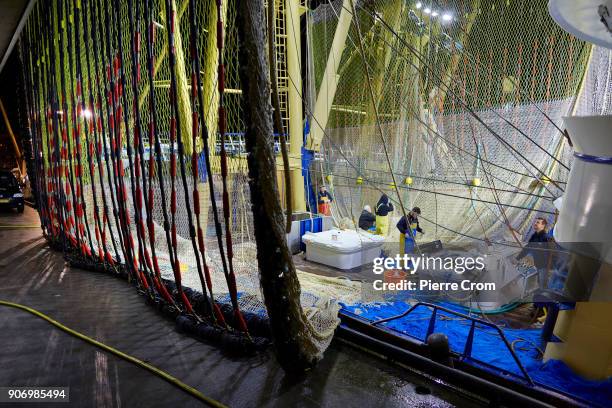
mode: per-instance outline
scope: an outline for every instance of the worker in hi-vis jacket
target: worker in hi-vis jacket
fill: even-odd
[[[327,190],[325,186],[321,186],[319,190],[318,197],[318,210],[319,214],[327,216],[331,216],[330,204],[333,200],[333,198]]]
[[[388,235],[389,227],[389,223],[388,214],[394,210],[393,204],[390,202],[389,198],[386,194],[382,194],[375,208],[376,222],[376,234],[385,236]]]
[[[402,216],[396,225],[400,233],[400,255],[404,255],[406,253],[410,253],[414,250],[416,233],[419,232],[424,234],[423,230],[420,227],[418,217],[421,213],[420,207],[414,207],[409,213],[404,216]]]

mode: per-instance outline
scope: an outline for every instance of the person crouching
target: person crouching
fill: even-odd
[[[358,223],[360,229],[368,231],[372,228],[376,219],[376,218],[372,213],[371,207],[369,205],[365,205],[359,218]]]

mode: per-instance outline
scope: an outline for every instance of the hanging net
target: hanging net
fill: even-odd
[[[20,53],[26,76],[26,96],[34,156],[32,164],[43,231],[53,245],[108,270],[124,273],[158,301],[220,328],[246,334],[255,320],[267,318],[258,277],[246,159],[239,67],[235,1],[155,0],[61,0],[36,3],[20,40]],[[474,241],[503,247],[528,233],[534,213],[554,219],[552,200],[562,194],[571,162],[571,150],[561,128],[561,117],[572,114],[602,114],[611,112],[610,52],[578,41],[558,28],[546,12],[546,1],[432,1],[428,8],[411,1],[334,0],[302,14],[306,43],[301,52],[305,87],[297,90],[306,120],[305,151],[314,151],[314,159],[302,169],[307,175],[305,185],[292,185],[309,197],[324,184],[335,198],[330,208],[337,227],[354,230],[361,209],[385,192],[396,205],[386,246],[396,246],[396,220],[414,205],[422,208],[421,224],[428,240],[460,245]],[[297,271],[302,285],[301,304],[323,351],[329,344],[338,321],[339,302],[354,303],[365,298],[361,283]],[[281,118],[286,133],[291,132],[289,91],[302,81],[289,76],[287,53],[301,41],[289,37],[287,4],[299,7],[298,2],[276,1],[275,47]],[[280,200],[285,205],[284,185],[280,183]],[[432,10],[445,10],[445,14],[434,16]],[[279,135],[275,135],[275,149],[279,149]]]
[[[373,206],[383,192],[398,204],[401,199],[406,211],[417,205],[423,211],[420,220],[427,239],[451,243],[466,241],[513,242],[508,225],[522,237],[527,233],[535,214],[547,216],[552,225],[554,209],[552,199],[562,195],[570,164],[568,143],[561,131],[562,117],[581,109],[577,98],[592,48],[562,31],[547,14],[546,2],[444,2],[346,1],[338,0],[318,8],[312,15],[314,79],[317,91],[317,104],[325,105],[328,116],[312,116],[311,128],[320,127],[322,159],[314,163],[312,171],[335,192],[337,217],[356,219],[365,203]],[[339,20],[346,14],[351,24],[342,51],[333,47]],[[332,57],[340,60],[334,78],[325,68]],[[389,241],[398,242],[397,231],[391,227]],[[587,77],[585,87],[602,86]],[[402,213],[396,211],[390,223],[393,227]],[[604,58],[595,49],[593,58]],[[600,89],[599,96],[605,95],[605,89]]]
[[[35,160],[44,233],[54,244],[117,270],[124,266],[142,291],[149,291],[178,310],[200,315],[220,328],[230,325],[239,333],[247,333],[251,318],[265,321],[266,313],[259,284],[248,181],[237,55],[236,2],[176,1],[82,0],[37,3],[21,39],[21,53],[30,86],[27,90],[32,135],[35,142]],[[308,285],[325,284],[325,278],[311,276],[304,279],[301,300],[306,316],[317,334],[321,351],[327,347],[337,324],[339,306],[325,293],[311,293]],[[287,128],[286,24],[284,2],[277,2],[276,41],[282,117]]]

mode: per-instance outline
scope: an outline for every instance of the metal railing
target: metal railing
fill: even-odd
[[[246,155],[245,133],[241,132],[227,132],[225,135],[225,149],[229,156],[237,156]],[[275,154],[280,154],[280,136],[278,133],[274,133],[273,137],[274,139],[274,150]],[[218,134],[215,146],[215,154],[219,156],[221,149],[221,138]],[[288,140],[286,142],[288,149],[290,145]]]
[[[455,311],[435,304],[423,302],[417,302],[404,312],[400,314],[372,322],[371,325],[377,325],[402,318],[408,315],[418,307],[426,307],[434,309],[429,320],[427,332],[425,340],[434,332],[437,315],[438,310],[463,318],[472,322],[470,328],[464,348],[463,352],[459,353],[462,360],[471,359],[485,365],[499,369],[500,368],[479,360],[472,357],[472,350],[476,325],[478,324],[492,328],[498,333],[523,375],[530,385],[534,385],[533,381],[520,361],[502,330],[496,324]]]

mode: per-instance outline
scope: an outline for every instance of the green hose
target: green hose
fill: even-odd
[[[518,302],[514,302],[502,306],[498,308],[484,311],[480,308],[471,308],[466,306],[454,304],[452,305],[460,308],[465,310],[471,313],[478,314],[489,315],[505,313],[515,309],[522,303]]]

